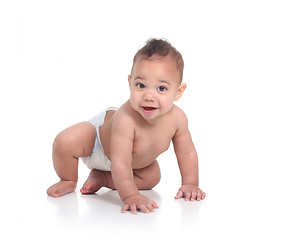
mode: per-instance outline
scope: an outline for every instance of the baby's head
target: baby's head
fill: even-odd
[[[159,116],[168,112],[172,109],[174,101],[177,101],[182,95],[186,88],[186,83],[181,83],[182,79],[184,63],[181,55],[169,42],[162,40],[152,39],[147,42],[147,44],[137,52],[134,58],[132,70],[128,78],[130,89],[130,102],[133,109],[137,111],[147,120],[152,120]]]
[[[146,45],[137,52],[135,56],[134,55],[132,70],[137,60],[158,60],[163,59],[169,57],[174,61],[175,61],[176,67],[179,73],[179,83],[183,82],[182,81],[183,76],[184,62],[182,56],[168,41],[160,39],[156,39],[152,38],[154,39],[149,39],[146,43]]]

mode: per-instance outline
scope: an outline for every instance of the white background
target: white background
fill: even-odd
[[[289,47],[289,9],[287,1],[246,1],[155,1],[112,0],[108,1],[0,1],[0,93],[1,115],[0,121],[1,189],[1,233],[7,233],[5,239],[12,239],[37,236],[43,239],[78,239],[108,237],[135,239],[170,237],[186,239],[254,239],[264,237],[279,239],[288,239],[288,202],[289,118],[288,113]],[[154,190],[143,193],[157,201],[160,207],[155,213],[147,215],[141,213],[134,217],[131,213],[120,214],[121,203],[116,192],[103,189],[96,195],[82,196],[78,191],[90,171],[80,162],[80,181],[76,192],[59,199],[53,199],[46,196],[46,189],[58,180],[53,168],[51,157],[51,148],[54,137],[61,130],[75,123],[88,119],[109,106],[118,107],[129,98],[127,79],[134,54],[151,37],[166,38],[182,53],[185,62],[184,81],[189,85],[182,99],[177,104],[187,113],[191,133],[199,155],[200,175],[200,186],[207,194],[207,199],[199,203],[190,203],[173,199],[180,185],[180,177],[172,147],[159,158],[163,178]]]

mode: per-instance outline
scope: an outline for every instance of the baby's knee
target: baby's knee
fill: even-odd
[[[55,138],[53,144],[53,152],[62,153],[68,152],[69,151],[74,148],[75,144],[75,140],[76,141],[72,135],[65,134],[65,132],[60,132]]]
[[[150,175],[145,184],[145,188],[143,189],[150,190],[153,188],[160,182],[161,176],[160,174],[156,174],[154,175]]]
[[[160,182],[161,178],[161,174],[159,166],[156,160],[153,164],[152,169],[149,175],[150,183],[150,189],[154,187]]]
[[[58,152],[62,151],[67,143],[66,144],[66,140],[62,133],[59,133],[55,138],[53,144],[53,152]]]
[[[161,180],[161,176],[160,172],[158,173],[157,173],[152,177],[151,188],[155,187],[160,181]]]

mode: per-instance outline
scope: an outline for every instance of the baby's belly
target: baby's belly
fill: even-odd
[[[148,166],[155,161],[158,155],[147,154],[144,156],[138,156],[135,154],[133,154],[132,164],[132,168],[135,169],[139,169],[144,168]]]
[[[150,143],[150,144],[146,146],[145,144],[135,144],[132,155],[132,165],[133,169],[140,169],[145,167],[149,165],[157,159],[157,157],[168,149],[170,144],[170,141],[161,141],[157,143]],[[141,141],[144,142],[146,141]]]

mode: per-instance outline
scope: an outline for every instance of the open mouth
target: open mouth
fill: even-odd
[[[143,112],[146,113],[150,113],[154,112],[157,108],[153,107],[149,107],[145,106],[143,107],[142,108]]]

